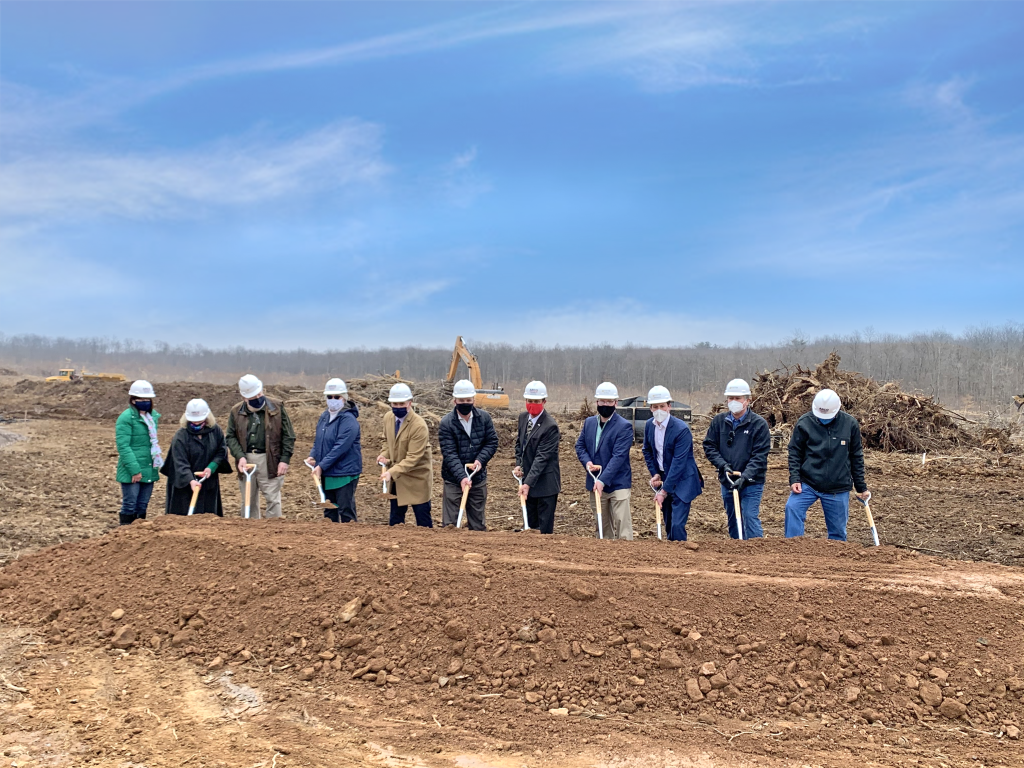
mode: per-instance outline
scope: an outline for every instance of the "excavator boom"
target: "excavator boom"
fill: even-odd
[[[450,383],[454,383],[457,375],[460,361],[465,364],[469,372],[469,378],[477,392],[475,400],[475,406],[490,410],[509,407],[509,398],[500,387],[492,390],[483,388],[481,371],[478,361],[465,345],[462,337],[458,336],[456,340],[449,372],[446,380]]]

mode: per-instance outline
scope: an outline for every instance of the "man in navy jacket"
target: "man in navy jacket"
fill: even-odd
[[[672,400],[669,391],[664,386],[655,386],[649,392],[647,401],[653,415],[645,425],[643,452],[648,469],[652,476],[652,483],[658,490],[656,498],[661,505],[670,541],[687,541],[686,526],[692,501],[702,493],[704,481],[695,462],[692,435],[688,425],[670,414]]]
[[[587,490],[591,493],[591,507],[594,512],[601,515],[603,537],[613,539],[633,540],[630,500],[632,477],[630,459],[630,451],[633,441],[633,426],[614,411],[618,400],[617,388],[609,382],[604,382],[597,389],[595,395],[598,415],[586,418],[575,446],[577,456],[587,472],[586,481]],[[599,478],[596,482],[590,471],[596,465],[601,467]],[[595,486],[601,493],[601,510],[597,509]]]
[[[327,408],[319,418],[310,455],[313,471],[323,484],[325,497],[336,505],[338,509],[324,509],[324,516],[334,522],[356,522],[355,492],[362,469],[362,460],[358,409],[355,403],[347,398],[347,386],[343,380],[334,378],[327,382],[324,392]]]

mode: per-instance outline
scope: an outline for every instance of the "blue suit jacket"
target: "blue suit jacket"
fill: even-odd
[[[690,502],[702,493],[704,483],[694,458],[692,434],[687,423],[673,416],[668,421],[663,449],[664,473],[662,477],[663,487],[667,493],[677,495],[682,502]],[[652,476],[659,473],[654,442],[655,423],[653,418],[647,420],[644,431],[643,452],[646,464]]]
[[[600,443],[595,450],[595,442],[599,416],[593,416],[586,419],[575,446],[577,455],[585,469],[587,462],[602,466],[600,479],[604,486],[605,493],[631,488],[632,480],[630,457],[630,450],[633,443],[633,429],[631,424],[618,414],[613,414],[602,430]],[[588,491],[593,491],[593,478],[587,472],[586,485]]]

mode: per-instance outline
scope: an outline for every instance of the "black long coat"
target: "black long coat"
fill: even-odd
[[[160,471],[168,477],[166,504],[166,514],[187,515],[192,495],[190,482],[213,462],[217,461],[217,467],[208,479],[203,482],[193,514],[210,513],[223,516],[218,475],[232,473],[228,462],[226,442],[221,427],[207,425],[198,433],[192,433],[186,428],[179,429],[172,440],[169,453],[169,459]]]

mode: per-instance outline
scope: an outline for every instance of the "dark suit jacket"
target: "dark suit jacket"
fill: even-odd
[[[663,449],[663,456],[665,473],[662,477],[663,487],[667,493],[676,495],[684,502],[690,502],[702,493],[704,482],[694,459],[692,434],[687,424],[674,416],[669,418]],[[645,461],[652,476],[658,472],[654,439],[654,418],[646,420],[643,448]]]
[[[545,409],[538,418],[537,422],[528,440],[526,438],[527,425],[530,417],[526,411],[519,415],[516,449],[516,464],[523,468],[524,476],[523,482],[530,486],[530,497],[541,497],[555,495],[561,492],[559,456],[560,431],[554,419]]]

